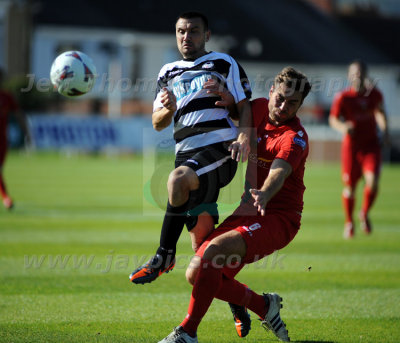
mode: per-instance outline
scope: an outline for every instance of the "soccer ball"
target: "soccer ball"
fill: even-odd
[[[52,83],[59,93],[67,97],[76,97],[85,94],[91,90],[95,82],[96,74],[96,69],[91,59],[85,54],[79,51],[67,51],[58,56],[54,61],[51,67],[50,78]]]

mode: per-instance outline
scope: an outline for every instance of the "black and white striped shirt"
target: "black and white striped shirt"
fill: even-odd
[[[245,72],[232,57],[223,53],[211,52],[193,61],[182,60],[164,65],[159,74],[157,86],[156,97],[153,106],[154,111],[163,107],[160,98],[164,87],[172,90],[177,100],[177,110],[174,115],[174,138],[176,142],[175,153],[186,152],[216,143],[233,140],[237,137],[237,129],[228,116],[229,112],[225,107],[216,106],[215,102],[220,98],[214,94],[207,94],[202,85],[211,78],[219,80],[232,94],[236,103],[252,95]]]

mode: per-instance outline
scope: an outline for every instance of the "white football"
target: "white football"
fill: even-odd
[[[59,55],[54,61],[51,67],[50,78],[52,83],[59,93],[67,97],[76,97],[88,93],[92,88],[95,82],[96,76],[96,69],[92,60],[85,54],[79,51],[68,51]]]

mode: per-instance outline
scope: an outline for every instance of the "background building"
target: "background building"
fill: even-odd
[[[248,1],[224,0],[218,2],[206,0],[194,5],[182,0],[170,2],[146,1],[82,1],[72,0],[62,4],[48,0],[0,1],[0,44],[3,48],[0,57],[0,62],[12,77],[28,76],[34,80],[33,89],[41,100],[43,105],[25,109],[31,114],[56,113],[94,114],[115,117],[135,115],[149,115],[152,109],[157,73],[162,65],[179,57],[173,32],[176,15],[187,10],[200,10],[209,17],[212,37],[207,49],[230,53],[244,66],[252,84],[254,97],[266,96],[273,76],[285,65],[293,65],[306,73],[315,85],[301,113],[303,122],[313,127],[313,139],[329,139],[337,142],[340,138],[325,125],[333,94],[346,86],[346,66],[352,59],[361,58],[369,64],[371,78],[385,94],[385,102],[394,137],[400,128],[400,65],[400,52],[392,41],[400,31],[400,5],[397,1],[349,0],[252,0]],[[51,63],[59,53],[74,49],[83,51],[92,57],[97,68],[98,76],[94,90],[89,94],[79,99],[69,100],[56,96],[48,80]],[[318,158],[338,155],[322,150]],[[392,156],[396,154],[396,138]],[[48,96],[40,98],[45,92]]]

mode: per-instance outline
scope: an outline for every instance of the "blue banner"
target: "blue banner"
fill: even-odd
[[[151,117],[147,116],[142,116],[127,118],[120,118],[112,119],[101,117],[88,116],[86,117],[78,116],[56,115],[36,115],[29,117],[29,124],[32,137],[34,144],[37,149],[67,149],[86,150],[90,151],[94,150],[113,149],[133,151],[141,151],[145,148],[144,144],[155,144],[157,132],[152,128]]]

